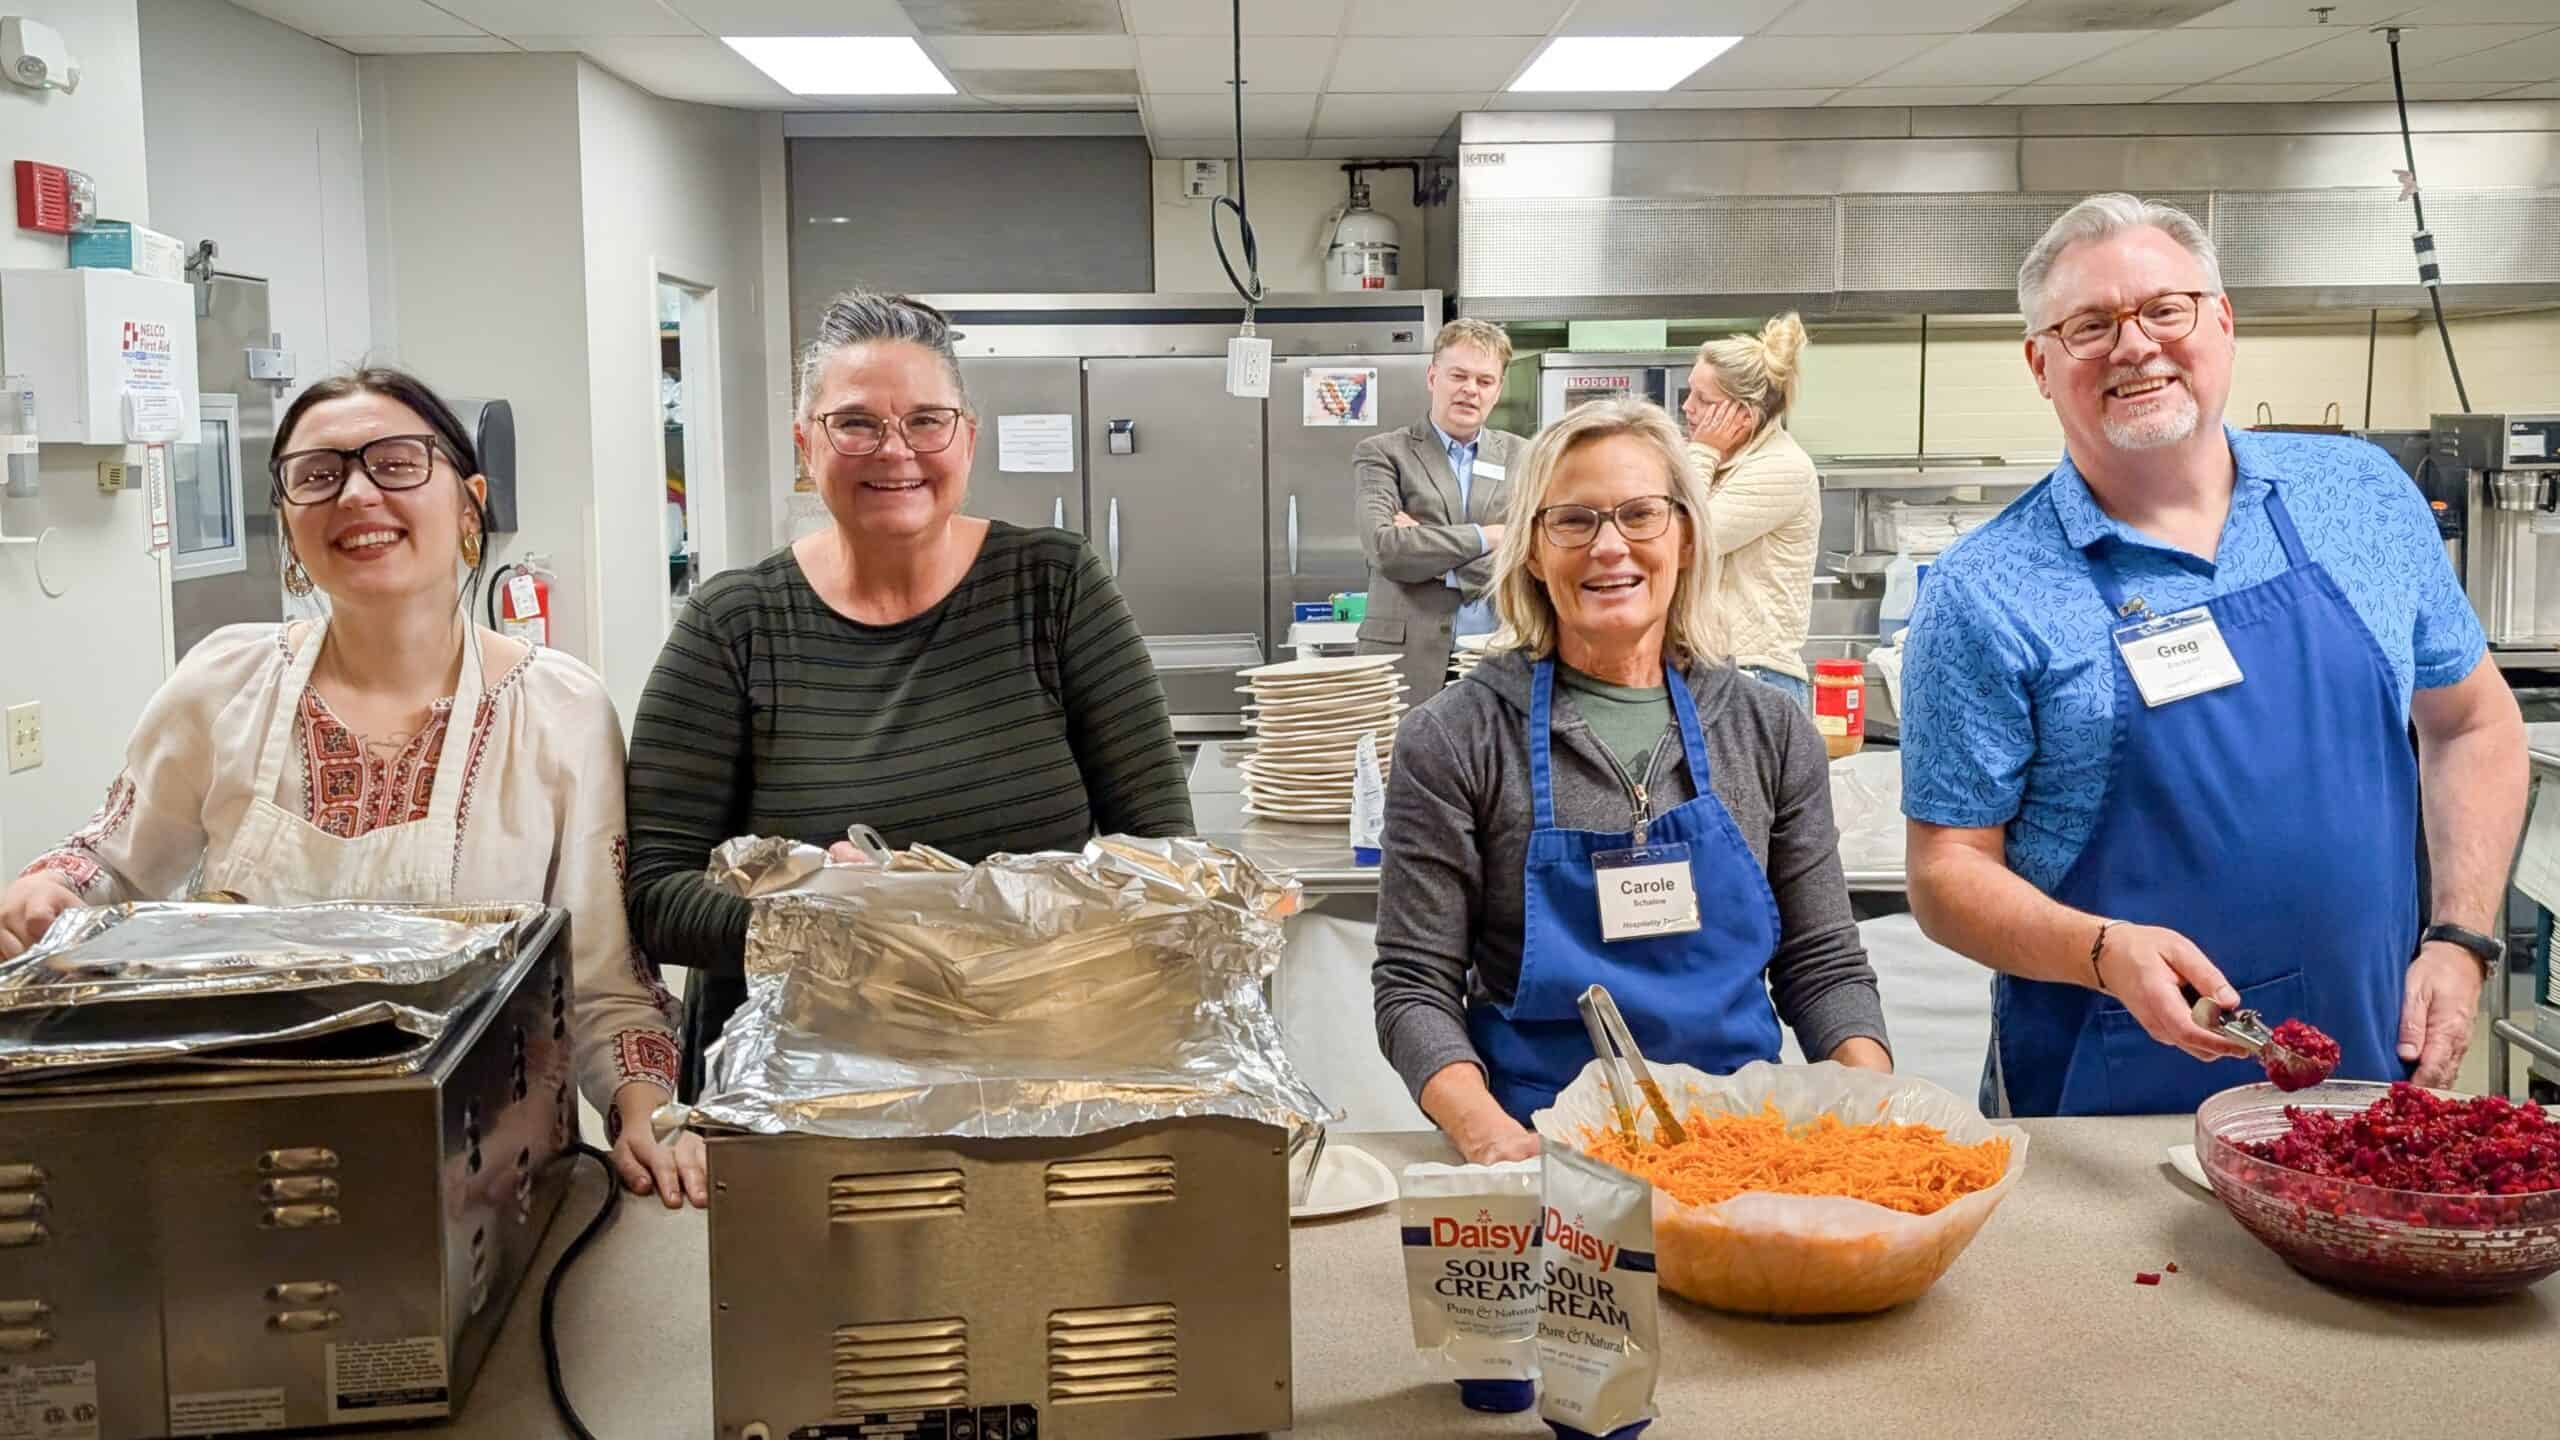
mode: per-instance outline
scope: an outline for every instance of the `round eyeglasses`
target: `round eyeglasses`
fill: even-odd
[[[2184,339],[2194,332],[2202,309],[2202,300],[2213,292],[2168,292],[2151,297],[2132,308],[2116,310],[2091,310],[2077,313],[2035,334],[2055,336],[2069,355],[2084,360],[2102,359],[2115,349],[2124,320],[2132,318],[2153,342],[2165,345]]]

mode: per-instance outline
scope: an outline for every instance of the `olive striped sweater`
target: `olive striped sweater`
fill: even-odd
[[[887,626],[858,623],[831,609],[814,590],[789,546],[751,567],[710,578],[687,603],[647,685],[636,717],[628,773],[630,911],[635,939],[658,962],[695,969],[685,1009],[685,1095],[698,1089],[701,1056],[739,1002],[747,903],[713,890],[703,878],[710,850],[736,835],[785,835],[824,846],[858,822],[875,827],[892,847],[924,842],[972,863],[998,851],[1075,850],[1096,832],[1159,836],[1192,833],[1193,816],[1163,692],[1132,616],[1099,559],[1076,534],[993,523],[978,558],[948,597],[911,619]]]

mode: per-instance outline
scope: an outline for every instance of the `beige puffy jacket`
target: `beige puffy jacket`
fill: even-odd
[[[1811,459],[1780,422],[1773,422],[1728,458],[1692,441],[1688,453],[1711,490],[1705,532],[1721,558],[1716,607],[1737,665],[1762,667],[1802,679],[1809,675],[1801,653],[1809,631],[1811,591],[1820,540],[1821,505],[1818,475]]]

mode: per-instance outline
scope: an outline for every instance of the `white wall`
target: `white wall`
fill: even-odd
[[[142,0],[139,13],[152,224],[190,246],[207,237],[218,241],[220,269],[268,279],[270,323],[298,359],[299,386],[362,361],[371,344],[359,65],[355,56],[222,0]]]
[[[46,577],[65,594],[48,598],[38,587],[34,547],[0,547],[0,707],[34,700],[44,705],[46,757],[39,769],[0,777],[0,878],[5,878],[92,813],[120,767],[131,726],[170,664],[166,567],[147,552],[147,516],[138,490],[102,497],[95,483],[95,465],[114,450],[53,445],[43,452],[41,498],[0,502],[0,518],[11,536],[56,530],[42,555]],[[0,152],[81,169],[95,179],[106,217],[152,222],[146,170],[140,46],[134,0],[12,0],[6,10],[54,26],[83,68],[82,84],[73,96],[0,85]],[[56,268],[67,262],[65,240],[17,229],[13,223],[0,228],[0,268]]]
[[[1247,205],[1254,224],[1263,282],[1271,291],[1313,291],[1322,289],[1324,247],[1329,236],[1328,216],[1347,199],[1347,183],[1338,161],[1248,160],[1245,171]],[[1209,229],[1212,201],[1184,197],[1180,159],[1153,161],[1154,288],[1159,293],[1226,292],[1231,288],[1213,247]],[[1410,176],[1399,170],[1371,174],[1373,209],[1397,222],[1401,232],[1401,289],[1428,289],[1421,214],[1412,204]],[[1241,276],[1244,264],[1233,214],[1220,214],[1229,256]],[[1230,158],[1228,180],[1232,194],[1236,175]]]
[[[748,112],[663,100],[582,61],[576,73],[586,307],[585,337],[599,564],[595,572],[596,661],[623,716],[631,716],[669,628],[656,288],[661,273],[710,292],[722,401],[715,416],[688,413],[688,427],[717,423],[723,499],[717,514],[705,514],[702,476],[686,477],[707,572],[733,567],[762,556],[771,533],[765,347],[763,196],[757,118]]]
[[[571,54],[371,56],[362,61],[367,208],[374,247],[372,328],[375,354],[411,369],[444,393],[508,398],[517,423],[519,531],[498,548],[501,560],[539,551],[557,572],[552,642],[593,665],[600,656],[593,576],[596,531],[579,131],[578,57]]]

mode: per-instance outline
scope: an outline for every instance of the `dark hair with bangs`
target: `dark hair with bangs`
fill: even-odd
[[[318,405],[363,394],[379,395],[403,404],[424,419],[456,470],[458,483],[481,472],[476,443],[450,405],[419,378],[399,369],[375,366],[356,369],[316,382],[296,396],[277,423],[271,450],[271,481],[276,487],[280,532],[290,556],[290,538],[282,523],[282,484],[272,473],[275,462],[290,452],[290,438],[307,412]],[[467,617],[487,563],[487,547],[491,541],[490,518],[485,503],[465,484],[459,488],[476,517],[483,546],[482,560],[471,567],[460,596]]]

